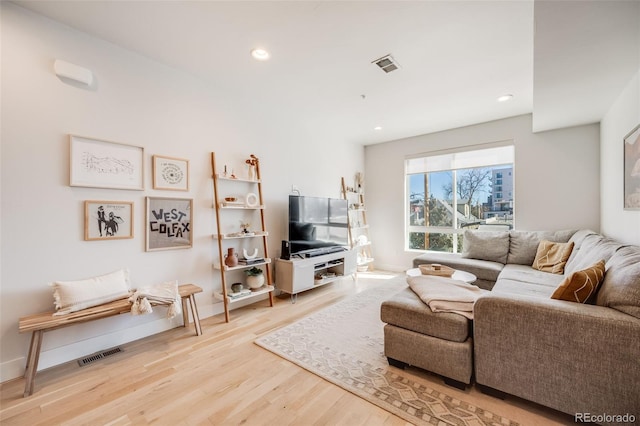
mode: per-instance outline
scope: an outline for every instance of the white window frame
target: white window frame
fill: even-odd
[[[452,150],[446,150],[424,153],[405,158],[405,177],[404,217],[405,222],[404,243],[405,251],[414,252],[424,252],[429,250],[410,249],[410,234],[415,232],[428,234],[437,233],[453,234],[453,253],[457,253],[458,237],[464,230],[458,228],[458,220],[457,215],[453,214],[451,227],[445,226],[418,226],[410,224],[410,175],[442,171],[448,171],[452,173],[452,188],[457,188],[457,171],[480,167],[495,167],[507,165],[512,165],[513,187],[515,193],[515,146],[512,141],[505,141],[493,144],[474,145]],[[455,189],[452,193],[452,200],[453,206],[457,206],[457,193]],[[481,154],[496,154],[497,162],[493,162],[487,159],[490,155]],[[430,162],[428,158],[432,159],[436,167],[432,169],[428,169]],[[473,155],[478,155],[482,159],[474,164]],[[450,169],[445,168],[447,163],[451,165]],[[429,194],[424,194],[426,199]]]

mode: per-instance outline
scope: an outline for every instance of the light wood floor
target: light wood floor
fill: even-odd
[[[184,425],[199,424],[234,425],[407,425],[405,421],[293,364],[257,346],[253,342],[258,336],[287,324],[366,288],[367,278],[360,278],[357,284],[347,279],[299,295],[297,303],[292,305],[286,296],[277,297],[273,309],[264,301],[231,311],[231,323],[225,324],[222,314],[202,320],[203,336],[195,337],[192,327],[174,329],[124,345],[124,352],[83,367],[72,361],[37,373],[35,391],[31,397],[23,398],[24,380],[18,379],[0,384],[0,422],[3,426],[16,425],[117,425],[140,424]],[[516,420],[531,419],[526,424],[562,424],[564,417],[533,407],[531,417],[519,406]],[[504,403],[494,399],[491,405]]]

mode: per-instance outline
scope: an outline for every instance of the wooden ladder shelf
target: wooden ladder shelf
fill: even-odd
[[[268,294],[270,306],[273,306],[273,295],[274,289],[270,267],[272,261],[269,257],[267,240],[268,234],[265,223],[263,194],[259,159],[253,155],[249,158],[255,163],[255,175],[248,178],[238,178],[232,174],[228,175],[225,168],[224,174],[220,174],[216,166],[215,152],[211,152],[211,159],[214,195],[214,204],[216,215],[216,222],[217,234],[213,236],[217,241],[219,260],[213,265],[220,271],[221,283],[221,291],[214,293],[215,297],[223,301],[226,322],[230,322],[230,304]],[[259,267],[263,270],[266,277],[264,285],[258,289],[253,290],[246,295],[233,293],[228,286],[228,279],[227,275],[239,270],[247,270],[253,267]],[[261,239],[261,256],[256,263],[231,266],[225,265],[225,248],[237,246],[247,239]],[[234,211],[239,214],[260,215],[260,228],[247,233],[239,232],[225,234],[222,230],[225,225],[224,218],[226,212],[230,214]],[[226,188],[233,188],[237,191],[243,188],[253,195],[253,188],[257,188],[257,196],[248,196],[243,200],[231,202],[225,200],[225,196],[219,195],[222,185]]]

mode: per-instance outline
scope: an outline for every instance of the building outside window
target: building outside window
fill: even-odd
[[[411,250],[429,250],[458,253],[462,251],[462,232],[466,229],[486,228],[495,225],[512,228],[513,224],[513,171],[514,147],[510,145],[459,152],[427,154],[405,160],[406,191],[405,216],[405,248]],[[499,193],[496,183],[498,175],[502,176]],[[503,197],[503,193],[509,193],[508,199]]]

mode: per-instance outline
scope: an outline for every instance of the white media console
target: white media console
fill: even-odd
[[[344,276],[351,275],[356,273],[356,253],[353,249],[306,258],[277,259],[275,264],[276,278],[275,287],[280,290],[291,295],[292,301],[294,304],[298,293],[330,283]]]

